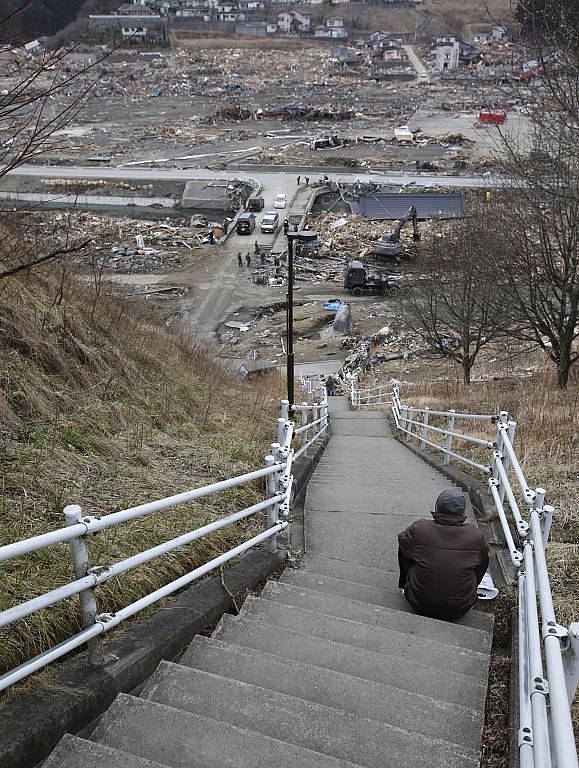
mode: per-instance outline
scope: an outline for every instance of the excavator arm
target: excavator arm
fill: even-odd
[[[420,241],[420,233],[418,229],[417,218],[417,212],[415,207],[411,205],[406,215],[399,220],[396,225],[394,231],[389,235],[389,243],[400,243],[400,235],[404,226],[408,221],[412,221],[413,227],[413,238],[414,242]]]

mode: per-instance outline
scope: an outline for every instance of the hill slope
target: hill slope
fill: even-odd
[[[64,505],[77,502],[86,514],[103,514],[260,467],[274,435],[277,403],[277,378],[256,387],[231,378],[205,351],[190,340],[167,332],[146,310],[129,307],[125,299],[100,296],[84,281],[66,274],[44,279],[29,277],[2,281],[0,369],[0,472],[4,480],[0,493],[0,545],[62,526]],[[260,487],[246,487],[103,532],[90,541],[93,564],[106,564],[197,527],[226,512],[234,512],[262,497]],[[99,610],[115,610],[243,538],[263,521],[250,519],[126,574],[120,584],[113,579],[98,591]],[[59,545],[37,554],[0,565],[0,610],[71,580],[72,572],[67,546]],[[77,605],[68,600],[11,626],[0,638],[0,672],[37,653],[79,628]]]

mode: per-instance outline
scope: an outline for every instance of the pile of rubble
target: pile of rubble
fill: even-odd
[[[339,254],[343,261],[359,258],[370,255],[373,247],[394,225],[384,221],[371,221],[356,214],[342,213],[322,213],[310,218],[310,227],[316,230],[328,253],[333,255]],[[411,227],[402,230],[400,237],[400,242],[410,253],[414,253],[416,245],[413,241]],[[419,223],[422,243],[427,242],[433,231],[431,223],[427,221]],[[324,249],[320,249],[320,256],[324,256]]]
[[[298,121],[315,122],[331,120],[338,121],[344,121],[363,117],[363,115],[350,108],[337,109],[333,104],[317,105],[294,104],[273,109],[251,108],[235,102],[223,107],[204,119],[204,123],[218,123],[234,121],[276,119],[286,121]]]
[[[182,262],[182,256],[178,252],[161,250],[146,247],[140,248],[133,248],[126,246],[113,246],[109,254],[103,254],[97,260],[97,266],[113,270],[121,274],[140,273],[148,273],[178,267]]]
[[[106,217],[88,213],[74,213],[61,216],[78,235],[91,238],[94,244],[87,255],[79,256],[77,262],[81,267],[89,261],[100,269],[110,270],[120,274],[137,273],[146,273],[172,269],[182,265],[187,254],[204,246],[208,240],[211,231],[215,241],[224,234],[219,224],[213,224],[203,217],[198,216],[191,219],[151,221],[123,218]]]

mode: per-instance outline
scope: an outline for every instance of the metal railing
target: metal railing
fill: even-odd
[[[557,624],[546,559],[546,553],[554,508],[545,503],[546,490],[542,488],[530,488],[513,446],[517,424],[503,411],[496,415],[461,413],[454,410],[438,411],[401,404],[398,386],[393,386],[391,411],[396,427],[410,439],[416,439],[422,448],[428,446],[443,454],[443,464],[449,464],[451,458],[473,467],[488,475],[488,491],[493,500],[513,566],[517,569],[518,591],[518,704],[519,710],[518,747],[521,768],[578,768],[578,760],[572,725],[571,710],[579,680],[579,622],[572,623],[569,628]],[[454,426],[460,420],[474,424],[490,424],[495,432],[486,439],[465,433]],[[453,449],[454,443],[464,443],[489,451],[489,463],[482,463],[460,453],[460,444]],[[447,421],[445,428],[433,426],[428,419],[434,416]],[[356,390],[356,404],[367,395],[364,391]],[[444,438],[441,444],[429,437]],[[527,510],[522,514],[520,504]]]
[[[361,389],[356,386],[355,378],[350,380],[350,397],[351,407],[355,409],[364,407],[369,408],[373,407],[379,409],[383,406],[388,407],[392,406],[393,389],[389,390],[383,385],[378,385]]]
[[[327,433],[329,424],[328,395],[324,383],[315,383],[309,378],[300,377],[299,382],[300,387],[307,397],[318,399],[312,404],[305,401],[292,407],[292,412],[295,417],[299,412],[300,426],[294,429],[293,437],[299,437],[299,447],[296,451],[295,458],[299,458],[321,437]],[[282,409],[286,409],[289,414],[289,405],[288,401],[282,401]]]
[[[0,562],[16,559],[61,543],[69,543],[75,578],[68,583],[0,612],[0,629],[65,599],[78,595],[82,618],[83,630],[44,652],[0,676],[0,692],[86,643],[90,663],[98,667],[105,663],[102,636],[128,618],[181,589],[259,544],[265,544],[270,552],[276,552],[278,534],[287,528],[292,501],[293,481],[292,466],[295,459],[303,453],[326,432],[329,422],[326,388],[316,389],[320,402],[303,403],[299,408],[303,425],[296,429],[290,415],[287,401],[282,401],[276,442],[271,444],[271,453],[265,457],[265,466],[241,475],[103,516],[83,515],[80,505],[69,505],[64,510],[64,527],[0,547]],[[89,537],[103,530],[233,488],[255,482],[265,480],[265,499],[248,507],[113,564],[92,566],[90,558]],[[264,531],[114,613],[98,612],[96,589],[109,580],[216,531],[258,513],[266,513],[268,520]],[[300,450],[294,450],[293,444],[300,441]],[[307,414],[314,414],[309,421]]]

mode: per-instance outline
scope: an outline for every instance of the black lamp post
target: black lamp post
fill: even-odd
[[[293,337],[293,295],[294,273],[294,242],[301,242],[305,243],[317,240],[318,236],[317,232],[311,230],[287,231],[288,245],[288,287],[286,299],[287,314],[286,319],[287,345],[287,398],[291,409],[294,404],[294,360]]]

